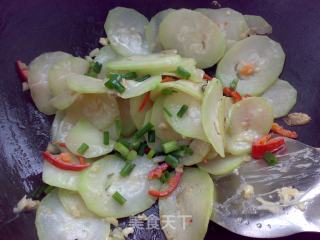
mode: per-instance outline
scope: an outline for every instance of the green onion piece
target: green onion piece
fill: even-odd
[[[127,72],[129,73],[125,73],[121,75],[123,77],[121,78],[130,79],[136,79],[138,77],[136,72]]]
[[[57,187],[51,186],[50,185],[46,187],[44,191],[45,194],[49,194],[50,192],[56,188]]]
[[[110,143],[109,138],[109,132],[107,131],[106,130],[103,134],[103,141],[104,145],[109,145],[109,141]]]
[[[139,130],[134,134],[134,138],[137,139],[141,138],[144,134],[151,130],[154,126],[149,122],[146,124]]]
[[[122,78],[121,74],[113,73],[108,74],[107,76],[109,79],[115,81],[113,80],[120,81],[122,80]]]
[[[89,69],[87,73],[85,73],[85,75],[91,77],[96,78],[97,77],[97,73],[90,69]]]
[[[130,162],[126,162],[126,163],[122,169],[121,168],[120,174],[122,177],[129,176],[133,169],[135,168],[136,164]]]
[[[112,196],[112,197],[115,201],[121,205],[125,205],[124,204],[127,200],[118,192],[116,191]]]
[[[176,71],[176,74],[182,78],[185,79],[189,79],[191,75],[186,69],[180,66],[179,66]]]
[[[129,149],[130,147],[131,149],[131,144],[128,140],[123,138],[120,138],[116,141],[122,144]]]
[[[179,149],[179,147],[176,141],[169,141],[171,142],[167,142],[163,144],[162,143],[162,147],[165,153],[167,154],[171,152],[175,151]]]
[[[89,147],[86,143],[82,143],[77,150],[77,152],[81,155],[83,155],[89,148]]]
[[[134,138],[133,137],[130,141],[130,145],[132,149],[138,150],[140,145],[140,140],[138,140]]]
[[[185,113],[187,112],[188,108],[188,106],[184,104],[184,106],[183,104],[177,114],[178,117],[181,118],[182,118]]]
[[[126,158],[129,152],[129,149],[121,143],[120,142],[116,142],[114,146],[114,149],[122,155],[120,156],[124,156],[122,157]]]
[[[266,161],[269,166],[272,166],[277,164],[278,163],[278,159],[277,158],[274,154],[270,152],[266,152],[263,157],[265,161]]]
[[[192,149],[187,146],[181,146],[179,150],[173,152],[170,154],[178,158],[184,157],[188,155],[192,155],[193,153]]]
[[[116,81],[114,83],[114,88],[117,92],[122,93],[125,91],[125,88],[120,82]]]
[[[230,83],[230,87],[229,85],[230,89],[231,89],[235,91],[237,87],[239,80],[240,79],[235,79]]]
[[[147,157],[148,159],[152,159],[153,157],[156,153],[153,149],[150,149],[149,153],[148,151]]]
[[[163,107],[163,109],[168,116],[171,117],[172,117],[172,115],[170,111],[165,107]]]
[[[147,145],[146,143],[141,143],[143,144],[140,144],[138,151],[138,155],[141,156],[143,156],[145,152],[145,147],[146,149]]]
[[[179,160],[175,157],[171,155],[167,155],[165,158],[165,162],[169,164],[171,167],[176,168],[178,165],[179,164]]]
[[[152,75],[148,74],[140,77],[138,77],[135,79],[134,80],[138,82],[142,82],[151,77],[151,76]]]
[[[137,152],[134,150],[130,150],[130,151],[127,156],[126,158],[128,161],[132,161],[136,159],[137,157]]]
[[[167,171],[165,171],[160,178],[160,180],[162,183],[166,183],[170,178],[170,173]]]
[[[118,117],[115,121],[116,130],[119,136],[120,134],[121,136],[122,130],[122,128],[121,121]]]
[[[148,133],[148,142],[153,143],[155,142],[155,131],[154,130],[150,130]]]
[[[114,79],[109,79],[104,85],[106,86],[104,87],[108,87],[107,88],[112,90],[113,89],[120,93],[123,93],[125,91],[125,87],[118,81]]]
[[[92,65],[92,67],[91,67],[94,72],[98,74],[99,73],[100,73],[102,68],[102,64],[98,62],[94,62]]]
[[[161,92],[162,95],[170,95],[174,93],[177,93],[177,91],[173,89],[167,88],[166,89],[162,89]]]

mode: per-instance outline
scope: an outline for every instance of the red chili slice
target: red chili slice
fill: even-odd
[[[88,163],[83,162],[79,164],[75,164],[69,163],[63,161],[51,154],[47,151],[46,151],[42,153],[43,158],[58,168],[65,170],[76,171],[81,171],[89,167],[91,165]]]
[[[163,163],[161,164],[154,169],[148,173],[148,177],[149,179],[153,179],[160,178],[162,176],[163,172],[169,168],[169,165],[167,163]]]
[[[153,190],[149,190],[148,194],[154,197],[164,197],[170,195],[177,187],[180,181],[183,174],[183,172],[181,171],[176,171],[175,175],[171,177],[168,181],[168,183],[169,187],[165,190],[163,191]]]
[[[268,152],[275,152],[279,150],[284,147],[285,143],[284,139],[280,137],[270,139],[271,135],[267,135],[252,144],[252,156],[254,159],[258,159],[262,158],[265,153]]]
[[[22,82],[27,82],[28,80],[28,66],[20,60],[17,60],[15,63],[18,74]]]
[[[282,136],[295,139],[298,137],[298,134],[294,131],[287,130],[283,128],[283,127],[276,123],[273,123],[272,126],[271,131],[272,131]]]

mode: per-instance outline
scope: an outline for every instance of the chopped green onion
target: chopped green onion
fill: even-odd
[[[121,168],[120,175],[123,177],[130,175],[130,174],[134,168],[135,168],[136,164],[130,162],[126,162],[126,163],[122,169]]]
[[[107,131],[106,130],[103,134],[103,141],[104,145],[109,145],[109,141],[110,143],[109,138],[109,132]]]
[[[176,168],[178,166],[179,162],[179,160],[175,157],[171,155],[167,155],[164,160],[165,160],[165,162],[169,164],[171,167]]]
[[[235,91],[237,87],[239,80],[240,79],[234,79],[230,84],[230,89],[234,90]]]
[[[135,79],[134,80],[138,82],[142,82],[151,77],[151,75],[150,74],[146,74],[146,75],[139,77],[138,77]]]
[[[265,161],[266,161],[269,166],[272,166],[277,164],[278,163],[278,159],[277,158],[274,154],[270,152],[266,152],[263,157]]]
[[[121,74],[113,73],[111,73],[106,76],[111,80],[121,81],[122,77]]]
[[[123,93],[125,91],[125,87],[118,81],[114,79],[110,79],[105,83],[105,87],[107,87],[107,88],[112,90],[113,89],[120,93]]]
[[[171,117],[172,117],[172,115],[170,111],[165,107],[163,107],[163,109],[168,116]]]
[[[165,171],[160,178],[160,180],[162,183],[166,183],[170,178],[170,174],[171,176],[170,172],[166,171]]]
[[[115,124],[116,130],[119,136],[120,134],[121,136],[122,131],[122,127],[121,122],[119,118],[118,117],[115,121]]]
[[[153,149],[150,149],[149,153],[148,151],[147,157],[148,159],[152,159],[153,157],[156,153]]]
[[[128,161],[132,161],[136,159],[137,157],[137,152],[134,150],[130,150],[130,151],[127,156],[126,158]]]
[[[153,143],[155,142],[155,131],[154,130],[150,130],[148,133],[148,142]]]
[[[140,140],[138,140],[134,138],[133,137],[130,141],[130,145],[132,149],[138,150],[140,145]]]
[[[48,186],[44,189],[44,193],[47,194],[49,193],[57,187],[51,186],[50,185]]]
[[[131,146],[131,142],[130,144],[129,140],[123,138],[119,138],[117,141],[124,145],[125,147],[130,148]]]
[[[188,106],[184,104],[184,106],[183,104],[177,114],[178,117],[181,118],[182,118],[185,113],[187,112],[188,108]]]
[[[86,143],[82,143],[77,150],[77,152],[81,155],[83,155],[89,148],[89,147]]]
[[[85,75],[93,77],[97,77],[97,74],[99,74],[101,70],[102,66],[103,65],[98,62],[91,62],[89,68],[89,69]]]
[[[125,73],[121,75],[123,77],[121,78],[130,79],[136,79],[138,77],[136,72],[127,72],[129,73]]]
[[[118,192],[116,191],[112,196],[112,197],[115,201],[121,205],[125,205],[124,204],[127,200]]]
[[[188,155],[192,155],[193,153],[192,149],[187,146],[181,146],[179,150],[173,152],[170,154],[178,158],[187,156]]]
[[[191,75],[186,69],[180,66],[179,66],[176,71],[176,74],[182,78],[185,79],[189,79]]]
[[[141,143],[143,144],[140,144],[138,151],[138,155],[141,156],[143,156],[145,153],[145,149],[147,146],[147,144],[145,143]]]
[[[146,124],[139,130],[134,134],[134,138],[137,139],[141,138],[144,134],[151,130],[154,126],[149,122]]]
[[[91,67],[94,72],[98,74],[99,73],[100,73],[102,68],[102,64],[98,62],[94,62]]]
[[[179,149],[179,147],[176,141],[169,141],[171,142],[167,142],[163,144],[162,143],[162,147],[164,151],[166,154],[177,150]]]
[[[177,93],[177,91],[173,89],[167,88],[166,89],[162,89],[161,92],[162,95],[170,95],[174,93]]]
[[[126,158],[129,152],[129,149],[121,143],[120,142],[116,142],[114,146],[114,149],[122,155],[120,156],[124,156],[122,157]]]

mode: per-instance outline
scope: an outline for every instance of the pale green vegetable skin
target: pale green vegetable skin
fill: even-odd
[[[159,84],[159,86],[151,92],[151,98],[154,99],[158,96],[160,95],[162,90],[167,88],[172,89],[178,91],[180,91],[189,95],[200,101],[201,101],[203,97],[203,93],[201,89],[202,85],[203,84],[191,82],[187,80],[176,80],[178,81],[166,82]]]
[[[180,64],[182,60],[180,56],[176,54],[169,54],[159,53],[157,54],[151,54],[144,56],[131,56],[112,61],[107,64],[108,69],[114,71],[139,71],[145,74],[150,72],[150,74],[169,71],[175,71]]]
[[[245,38],[247,34],[249,29],[246,21],[244,17],[241,13],[234,10],[230,8],[208,9],[209,8],[200,8],[195,10],[200,12],[209,18],[215,23],[216,23],[221,30],[224,34],[226,39],[228,40],[232,40],[237,41]]]
[[[63,189],[59,189],[58,192],[59,199],[65,210],[72,216],[76,218],[91,217],[97,217],[96,215],[89,211],[80,195],[77,192]]]
[[[181,181],[177,189],[167,197],[159,199],[159,204],[160,222],[163,228],[168,221],[168,216],[170,216],[170,220],[175,219],[171,222],[174,227],[166,226],[163,230],[167,238],[171,240],[199,240],[204,239],[208,226],[213,207],[213,199],[214,185],[209,175],[205,172],[197,168],[185,168]],[[187,222],[192,218],[192,224]]]
[[[150,22],[149,23],[146,27],[145,33],[149,48],[150,51],[161,51],[162,49],[162,47],[158,37],[159,29],[160,24],[167,15],[174,10],[170,8],[159,12],[151,18]]]
[[[216,79],[209,81],[207,87],[206,87],[204,96],[201,108],[201,112],[202,126],[207,137],[210,142],[215,150],[220,156],[224,157],[224,105],[222,99],[223,97],[222,86],[219,80]]]
[[[283,68],[285,57],[285,55],[280,44],[265,36],[252,36],[236,43],[224,56],[218,64],[216,74],[217,78],[220,79],[225,87],[229,87],[233,80],[240,78],[240,80],[237,85],[237,91],[242,95],[248,94],[256,96],[261,94],[277,80]],[[253,74],[247,77],[242,77],[237,74],[238,72],[237,67],[242,64],[253,64],[255,71]]]
[[[86,143],[89,147],[85,153],[81,155],[87,158],[92,158],[101,156],[107,154],[113,150],[114,141],[112,140],[109,141],[109,145],[105,145],[103,142],[103,133],[95,127],[88,121],[84,119],[80,119],[77,123],[69,132],[66,138],[66,143],[67,147],[70,151],[76,155],[79,155],[78,151],[77,151],[81,144]]]
[[[82,75],[86,73],[88,71],[89,67],[89,63],[85,60],[81,58],[77,57],[70,57],[56,63],[50,68],[48,77],[50,90],[54,96],[60,95],[61,94],[68,89],[67,83],[67,79],[68,79],[73,75]]]
[[[123,160],[113,155],[109,155],[102,159],[97,161],[89,168],[82,173],[81,180],[79,186],[79,192],[87,206],[90,210],[99,216],[104,217],[112,217],[119,218],[131,216],[148,209],[157,200],[148,194],[149,188],[160,189],[160,181],[156,180],[149,180],[147,177],[148,172],[157,166],[149,160],[143,157],[138,158],[132,162],[136,164],[136,166],[128,177],[122,177],[119,173],[125,164]],[[121,205],[114,200],[112,196],[117,191],[128,201],[123,205]]]
[[[164,106],[172,115],[171,117],[163,111],[163,113],[167,121],[175,131],[179,133],[184,136],[199,139],[207,142],[208,141],[204,132],[201,122],[201,102],[190,96],[186,94],[180,92],[178,93],[172,94],[166,97],[163,104]],[[184,114],[182,118],[178,117],[177,114],[180,109],[183,105],[187,105],[189,110]]]
[[[156,88],[160,83],[162,79],[161,76],[154,76],[147,79],[142,82],[138,82],[133,80],[126,80],[126,88],[124,92],[120,94],[119,93],[119,97],[126,99],[134,97],[139,96]]]
[[[273,114],[275,118],[286,116],[294,106],[296,102],[297,98],[297,91],[291,84],[286,81],[282,80],[279,79],[276,83],[266,90],[262,96],[265,99],[269,102],[273,109]]]
[[[108,239],[110,231],[110,225],[101,219],[91,217],[81,218],[76,218],[67,213],[59,200],[57,190],[55,190],[48,194],[41,202],[36,214],[36,219],[35,223],[39,240],[58,240],[56,239],[73,240],[75,239],[80,240],[97,240]]]
[[[148,45],[145,39],[145,28],[148,23],[147,18],[138,12],[132,9],[121,7],[117,7],[109,11],[104,27],[113,49],[120,55],[127,56],[145,54],[149,53]]]
[[[146,113],[152,106],[151,102],[149,101],[145,107],[140,111],[139,110],[139,109],[144,98],[144,95],[139,95],[141,96],[134,97],[129,99],[130,103],[130,114],[133,121],[137,129],[139,129],[143,127],[144,120],[146,115]]]
[[[49,88],[48,79],[48,73],[51,67],[56,63],[64,59],[72,57],[70,56],[72,55],[59,51],[55,52],[51,52],[42,54],[34,59],[29,66],[28,79],[28,83],[30,88],[31,96],[33,100],[39,111],[48,115],[53,115],[57,110],[51,105],[50,101],[52,94]]]
[[[164,142],[182,139],[182,136],[173,130],[171,126],[168,123],[164,115],[165,114],[166,114],[163,110],[163,103],[165,99],[165,96],[161,96],[156,99],[153,106],[150,118],[150,122],[154,125],[155,133],[158,138]]]
[[[88,76],[76,74],[72,74],[68,75],[66,83],[68,88],[73,91],[76,92],[84,94],[103,93],[109,92],[108,91],[108,90],[104,85],[104,81],[99,79]]]
[[[42,177],[43,182],[49,185],[57,187],[74,191],[77,191],[80,176],[80,172],[63,170],[54,166],[46,161],[44,161]]]
[[[160,25],[159,34],[159,38],[161,43],[165,49],[176,49],[181,56],[195,59],[199,68],[207,68],[213,66],[223,56],[225,49],[225,40],[222,33],[216,24],[211,21],[210,19],[198,12],[186,9],[181,9],[172,12],[164,19]]]
[[[229,119],[227,133],[227,151],[234,155],[241,155],[250,152],[252,143],[254,141],[266,134],[270,131],[273,121],[273,113],[272,108],[267,101],[260,97],[251,97],[240,101],[234,104],[231,108],[229,114]]]
[[[218,157],[214,159],[209,160],[207,163],[200,163],[199,162],[198,167],[212,175],[217,176],[221,176],[226,175],[231,173],[241,165],[245,160],[248,156],[236,156],[228,155],[224,158]]]
[[[197,139],[194,139],[190,144],[189,146],[193,152],[193,154],[192,155],[188,155],[184,157],[182,157],[180,161],[183,165],[188,166],[190,166],[198,163],[204,160],[204,159],[208,154],[210,150],[211,146],[210,144]]]

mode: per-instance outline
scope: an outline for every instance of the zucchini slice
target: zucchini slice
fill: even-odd
[[[256,96],[260,95],[277,80],[283,68],[285,57],[283,50],[280,44],[265,36],[259,36],[255,35],[249,37],[234,44],[234,46],[226,53],[217,66],[216,75],[218,79],[220,79],[225,87],[229,87],[231,83],[234,79],[239,79],[236,90],[242,95],[248,94]],[[245,76],[240,74],[244,66],[248,66],[252,67],[252,72],[250,72]]]
[[[119,174],[125,163],[123,160],[113,155],[109,155],[104,158],[93,163],[92,166],[83,172],[81,178],[79,186],[79,192],[89,210],[102,217],[112,217],[119,218],[131,216],[148,209],[157,200],[148,194],[149,188],[160,189],[160,181],[156,180],[149,180],[147,177],[148,172],[152,170],[157,165],[144,157],[140,157],[133,161],[136,166],[128,177],[123,177]],[[111,197],[115,192],[118,192],[127,200],[122,206]]]
[[[197,168],[185,168],[181,181],[177,189],[167,197],[161,198],[159,200],[160,223],[167,239],[182,240],[199,240],[204,239],[208,226],[213,207],[213,196],[214,186],[209,174]],[[172,225],[168,227],[169,216]]]
[[[101,219],[91,217],[77,218],[74,217],[67,212],[62,205],[59,199],[57,190],[54,190],[45,197],[41,202],[36,214],[36,227],[39,240],[47,240],[66,239],[89,240],[97,240],[108,239],[110,231],[110,225]]]

